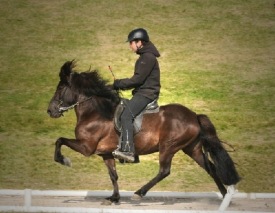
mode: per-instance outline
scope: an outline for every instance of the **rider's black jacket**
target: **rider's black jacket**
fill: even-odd
[[[136,52],[141,56],[137,60],[135,64],[135,68],[134,75],[130,78],[118,79],[114,81],[114,89],[120,89],[124,90],[129,89],[133,89],[132,94],[140,94],[152,100],[158,98],[160,90],[161,85],[160,84],[160,71],[158,61],[157,59],[160,55],[157,49],[152,42],[149,41],[140,49]]]

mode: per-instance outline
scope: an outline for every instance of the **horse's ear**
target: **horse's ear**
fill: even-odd
[[[76,65],[76,61],[74,60],[70,61],[68,61],[64,63],[60,70],[59,76],[61,81],[68,82],[68,77],[69,79],[70,75],[73,71],[73,69]]]
[[[73,70],[76,66],[76,61],[74,58],[71,62],[70,60],[70,69],[72,73],[73,71]]]

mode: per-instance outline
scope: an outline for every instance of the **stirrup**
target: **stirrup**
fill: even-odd
[[[128,162],[132,162],[131,163],[135,161],[134,153],[128,152],[123,152],[118,149],[117,149],[112,152],[112,153],[115,158],[122,159]]]
[[[134,162],[129,162],[123,159],[119,159],[119,162],[122,164],[130,164],[128,163],[132,164],[136,164],[140,163],[139,155],[136,155],[135,153],[134,158],[135,158]]]

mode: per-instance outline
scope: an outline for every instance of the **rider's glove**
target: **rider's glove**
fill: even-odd
[[[120,80],[116,79],[118,80],[114,80],[113,87],[113,89],[118,90],[119,88],[119,86]]]

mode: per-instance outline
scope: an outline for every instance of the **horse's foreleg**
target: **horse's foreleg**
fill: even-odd
[[[165,178],[170,175],[171,164],[174,154],[162,153],[160,155],[160,166],[159,173],[150,181],[149,182],[134,193],[135,195],[131,198],[135,200],[136,200],[141,198],[146,195],[147,192],[154,186],[159,182]]]
[[[71,166],[71,163],[67,163],[65,162],[70,162],[70,160],[69,159],[64,157],[61,153],[61,146],[63,145],[62,140],[64,139],[60,138],[56,141],[55,145],[55,149],[54,158],[55,161],[63,165]]]
[[[119,202],[120,198],[118,183],[117,184],[118,176],[116,170],[115,160],[114,159],[113,155],[109,154],[111,155],[104,155],[102,156],[106,166],[107,166],[110,178],[112,182],[113,188],[113,195],[105,199],[108,201],[110,201],[110,203],[115,203]],[[107,204],[109,203],[105,203],[103,204]]]
[[[82,144],[77,140],[75,139],[60,138],[56,141],[55,145],[55,149],[54,160],[62,165],[71,166],[71,164],[70,159],[63,156],[61,152],[61,146],[64,145],[65,145],[73,150],[78,152],[86,156],[88,156],[92,154],[92,151]]]

